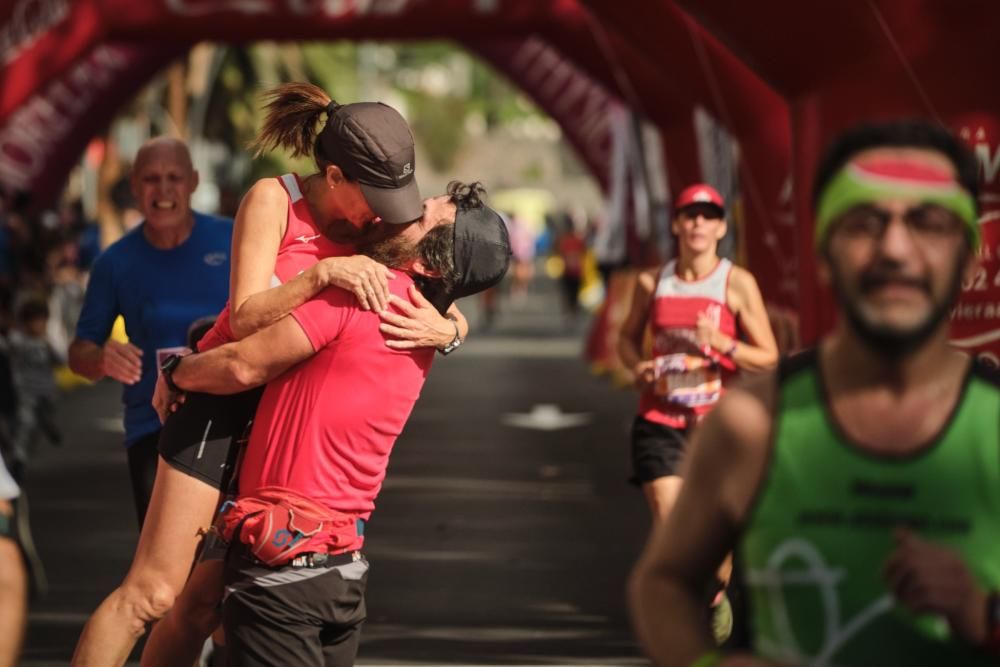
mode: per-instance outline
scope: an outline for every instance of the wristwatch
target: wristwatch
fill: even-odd
[[[448,313],[444,316],[453,322],[455,329],[455,338],[443,348],[439,348],[439,352],[444,356],[446,356],[458,348],[463,342],[460,332],[458,323],[456,318]]]
[[[174,382],[172,376],[173,373],[179,365],[184,356],[176,354],[170,354],[162,363],[160,369],[167,385],[172,392],[179,393],[183,393],[184,390],[180,389]]]

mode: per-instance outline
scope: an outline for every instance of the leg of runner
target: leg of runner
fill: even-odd
[[[104,600],[87,623],[74,654],[72,665],[123,665],[139,637],[144,633],[147,624],[160,618],[170,609],[188,577],[197,547],[204,532],[210,527],[220,494],[217,489],[174,468],[160,460],[152,497],[144,526],[130,570],[123,583]]]
[[[126,449],[126,453],[138,522],[141,532],[147,514],[158,467],[158,456],[157,447],[161,432],[158,431],[140,438]]]
[[[11,531],[13,518],[10,503],[0,499],[0,519],[3,523],[4,530],[0,530],[0,629],[0,667],[12,667],[17,664],[26,623],[27,577],[23,559],[17,542],[8,535]]]
[[[725,593],[732,571],[732,558],[728,555],[717,572],[717,579],[720,585],[718,591],[714,594],[710,604],[712,633],[718,644],[722,644],[731,634],[733,623],[731,607]],[[673,508],[683,483],[682,477],[672,475],[655,479],[642,485],[643,491],[649,505],[654,525],[664,523]]]
[[[173,609],[153,629],[146,643],[141,660],[141,667],[172,667],[178,665],[192,665],[198,659],[205,641],[221,623],[220,607],[222,599],[224,562],[220,560],[200,561],[195,567],[187,583],[176,600]]]
[[[643,484],[642,488],[651,512],[654,524],[663,523],[667,518],[675,503],[682,484],[682,478],[676,475],[671,475],[658,478]]]

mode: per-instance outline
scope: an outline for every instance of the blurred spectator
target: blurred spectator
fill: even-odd
[[[85,294],[84,275],[80,267],[80,246],[75,232],[63,230],[57,234],[46,255],[46,281],[49,286],[48,304],[50,315],[47,328],[47,336],[53,348],[61,359],[67,358],[68,350],[82,307]]]
[[[575,325],[580,312],[579,294],[583,278],[584,264],[587,252],[587,245],[585,239],[585,218],[575,218],[567,214],[563,220],[562,227],[555,243],[555,250],[562,262],[562,272],[560,278],[560,285],[564,302],[566,322],[569,327]]]
[[[513,265],[511,291],[512,300],[516,303],[523,303],[527,296],[528,287],[534,275],[534,263],[536,248],[536,235],[526,222],[515,213],[510,213],[504,218],[508,225],[508,229],[513,255]]]
[[[18,472],[23,470],[38,437],[43,435],[52,445],[61,445],[62,437],[54,421],[56,389],[54,370],[60,361],[50,344],[46,336],[49,313],[47,304],[42,299],[27,300],[18,310],[16,326],[10,335],[10,344],[13,375],[18,398],[17,416],[13,430],[12,469]]]
[[[122,228],[126,232],[138,226],[143,220],[143,215],[140,209],[133,191],[130,177],[126,175],[116,182],[111,191],[111,200],[116,209],[120,212]]]
[[[95,222],[86,219],[83,209],[83,204],[79,198],[73,201],[64,203],[60,206],[58,214],[58,228],[61,240],[71,239],[76,247],[76,264],[82,270],[87,270],[100,252],[100,238],[99,227]]]

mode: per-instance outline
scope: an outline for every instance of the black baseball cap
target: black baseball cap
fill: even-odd
[[[373,212],[385,222],[398,224],[411,222],[422,217],[423,203],[414,174],[415,166],[414,141],[409,127],[401,115],[393,108],[380,102],[366,102],[341,105],[331,102],[326,125],[319,135],[320,144],[324,156],[339,167],[352,180],[356,180]]]
[[[458,209],[453,227],[454,239],[454,261],[458,277],[449,290],[439,283],[431,282],[422,290],[425,296],[441,313],[445,312],[456,299],[483,291],[499,283],[507,272],[512,254],[507,227],[500,215],[487,206]]]

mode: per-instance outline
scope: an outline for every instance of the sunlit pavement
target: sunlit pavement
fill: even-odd
[[[644,538],[648,520],[640,496],[624,482],[627,471],[627,433],[635,397],[590,374],[580,356],[583,324],[570,334],[560,318],[553,284],[541,281],[526,302],[514,308],[505,303],[491,333],[474,332],[466,346],[447,358],[438,358],[406,430],[396,445],[386,484],[368,528],[366,551],[372,565],[368,596],[369,615],[358,660],[359,665],[644,665],[631,638],[624,609],[623,582]],[[118,423],[118,387],[108,381],[70,394],[60,407],[67,445],[40,450],[30,472],[29,489],[35,538],[47,569],[50,591],[32,606],[23,664],[35,666],[66,664],[86,616],[125,574],[135,544],[136,526]],[[476,325],[478,304],[466,300],[460,304]]]

